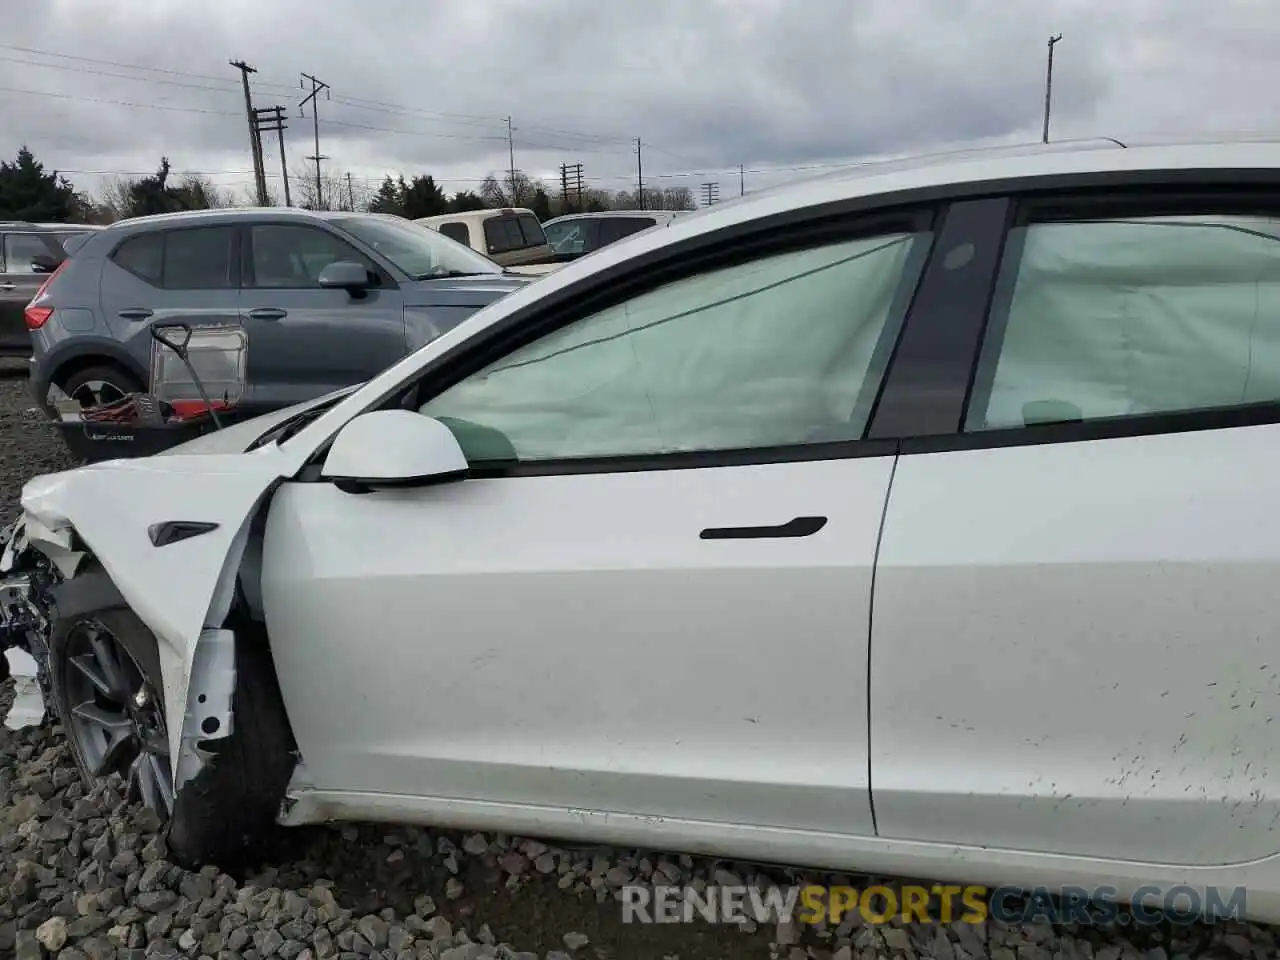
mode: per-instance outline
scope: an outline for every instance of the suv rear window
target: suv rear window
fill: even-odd
[[[499,216],[484,221],[484,234],[489,253],[500,253],[519,249],[525,245],[517,219],[511,216]]]
[[[526,246],[535,246],[545,244],[547,239],[540,223],[535,216],[526,214],[519,217],[520,224],[524,240]]]
[[[484,234],[489,253],[503,253],[541,245],[547,242],[541,224],[532,214],[523,214],[518,216],[508,215],[490,218],[484,222]]]

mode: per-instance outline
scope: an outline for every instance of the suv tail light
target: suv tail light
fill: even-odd
[[[60,262],[53,272],[49,274],[25,309],[24,314],[25,325],[29,331],[34,331],[39,329],[47,322],[54,312],[54,308],[45,306],[34,306],[44,294],[52,282],[70,261],[70,256]]]

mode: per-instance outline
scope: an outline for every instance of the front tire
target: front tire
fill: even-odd
[[[131,798],[154,810],[166,823],[165,836],[171,860],[191,869],[210,862],[226,869],[244,865],[258,855],[277,828],[276,819],[294,764],[294,744],[265,640],[247,624],[236,630],[236,684],[233,696],[233,728],[231,736],[205,742],[203,749],[209,755],[200,771],[173,793],[158,643],[153,633],[126,607],[114,604],[111,609],[79,613],[57,621],[50,650],[52,684],[57,708],[71,751],[86,785],[117,776],[125,781]],[[103,581],[114,594],[109,578],[100,568],[82,573],[71,582],[87,586],[90,578]]]

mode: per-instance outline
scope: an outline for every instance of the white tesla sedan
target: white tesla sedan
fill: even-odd
[[[1272,489],[1280,457],[1280,143],[1123,147],[1113,144],[989,151],[869,167],[717,206],[609,247],[499,301],[358,389],[205,438],[163,456],[106,463],[31,480],[6,558],[7,628],[48,665],[48,690],[87,778],[120,774],[170,821],[169,846],[186,861],[235,859],[270,827],[345,818],[407,821],[976,882],[1109,885],[1129,897],[1144,884],[1247,887],[1249,915],[1280,918],[1280,498]]]

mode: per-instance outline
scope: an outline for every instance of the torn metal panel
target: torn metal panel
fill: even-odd
[[[175,791],[197,774],[209,756],[199,745],[204,741],[220,739],[230,736],[233,730],[232,700],[236,682],[235,635],[231,630],[210,629],[203,631],[193,653],[193,659],[188,674],[191,679],[187,692],[185,713],[180,732],[176,761],[173,765]]]
[[[28,726],[37,726],[43,721],[45,713],[45,705],[41,689],[37,676],[39,668],[34,659],[26,652],[18,649],[10,649],[3,654],[8,660],[15,687],[15,695],[5,720],[6,728],[15,730]]]

